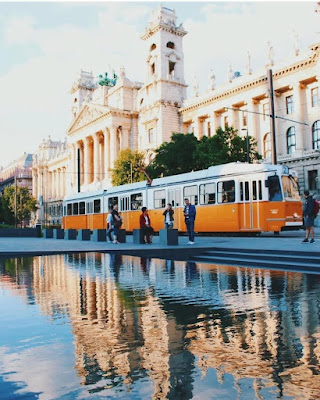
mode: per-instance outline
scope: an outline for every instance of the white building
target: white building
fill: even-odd
[[[79,78],[72,86],[72,121],[67,133],[67,143],[61,144],[48,143],[40,146],[34,166],[34,193],[44,204],[41,216],[45,215],[50,203],[60,204],[66,194],[109,188],[111,184],[111,170],[120,150],[128,148],[146,151],[146,157],[151,157],[153,149],[170,139],[172,132],[193,132],[198,138],[213,135],[219,126],[234,126],[240,135],[249,135],[256,138],[259,151],[266,160],[270,160],[272,150],[270,98],[270,80],[267,72],[272,69],[275,107],[275,132],[277,161],[298,170],[301,191],[306,188],[319,193],[318,178],[320,171],[320,105],[319,99],[320,43],[312,45],[305,53],[296,47],[294,56],[281,63],[275,62],[271,45],[268,56],[268,62],[264,70],[253,72],[248,54],[247,73],[241,77],[233,73],[231,65],[228,72],[229,80],[226,84],[216,87],[214,73],[210,77],[208,90],[204,93],[199,93],[197,82],[193,81],[193,96],[187,99],[184,69],[183,37],[187,34],[182,25],[177,25],[175,11],[162,6],[153,12],[148,26],[141,37],[146,45],[145,65],[146,69],[145,83],[132,81],[126,76],[125,69],[121,68],[117,80],[114,74],[100,78],[100,84],[96,82],[92,72],[81,71]],[[51,216],[41,218],[55,223],[60,220]],[[46,147],[59,150],[45,151]]]

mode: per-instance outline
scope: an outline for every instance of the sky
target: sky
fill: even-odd
[[[200,94],[208,89],[210,70],[214,70],[217,85],[226,83],[228,67],[231,62],[233,70],[245,74],[248,50],[250,52],[253,71],[264,70],[268,55],[268,42],[272,43],[276,62],[293,56],[294,31],[298,34],[301,52],[307,51],[310,45],[320,41],[320,14],[315,13],[316,2],[311,1],[291,2],[221,2],[121,2],[0,2],[0,166],[4,167],[24,153],[34,153],[42,141],[50,135],[53,140],[64,140],[71,121],[71,97],[70,90],[81,69],[92,71],[95,77],[113,68],[117,72],[123,65],[130,80],[144,82],[146,74],[145,62],[146,56],[146,44],[140,37],[148,23],[152,10],[162,5],[175,10],[178,20],[188,32],[183,41],[186,83],[192,87],[193,78],[197,77]],[[190,88],[187,94],[192,95]]]

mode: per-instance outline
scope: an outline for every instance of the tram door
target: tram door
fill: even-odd
[[[169,189],[168,194],[168,202],[171,203],[174,210],[174,226],[173,224],[174,229],[182,230],[181,229],[181,227],[183,223],[182,218],[182,211],[181,213],[179,209],[181,209],[182,204],[181,193],[181,189]]]
[[[240,182],[240,211],[239,215],[240,219],[239,223],[240,225],[240,229],[247,230],[260,230],[260,200],[262,200],[262,180],[247,180]]]

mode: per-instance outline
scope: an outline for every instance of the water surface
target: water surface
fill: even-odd
[[[97,253],[90,254],[48,256],[0,260],[0,399],[182,399],[244,399],[320,399],[320,276],[294,273],[129,257]]]

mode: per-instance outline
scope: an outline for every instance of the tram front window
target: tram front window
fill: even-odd
[[[275,176],[269,176],[268,179],[269,199],[269,201],[281,201],[283,200],[279,178],[277,175],[273,175]]]
[[[285,200],[300,200],[300,196],[299,191],[297,179],[291,176],[282,176],[282,180],[283,192]]]

